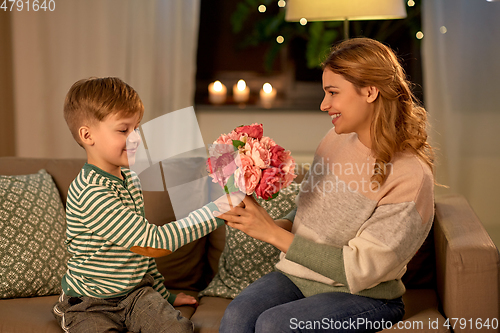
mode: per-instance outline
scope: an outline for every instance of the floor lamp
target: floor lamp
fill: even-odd
[[[349,39],[349,20],[374,20],[407,18],[406,9],[404,0],[288,0],[286,3],[286,9],[285,20],[293,22],[305,19],[308,21],[344,21],[344,35],[345,39]]]

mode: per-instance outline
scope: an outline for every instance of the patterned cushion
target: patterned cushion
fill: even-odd
[[[267,273],[272,272],[279,258],[280,251],[272,245],[266,243],[248,236],[242,232],[234,228],[226,227],[226,241],[224,249],[220,257],[218,271],[208,287],[199,293],[199,297],[204,296],[215,296],[227,298],[234,298],[245,288],[250,284]],[[279,195],[275,199],[268,201],[259,198],[255,198],[259,204],[264,207],[273,219],[278,219],[282,218],[290,212],[295,206],[295,198],[299,190],[299,184],[293,183],[290,186],[280,191]]]
[[[50,295],[59,293],[61,279],[66,270],[66,263],[69,255],[65,249],[64,241],[65,237],[65,214],[59,193],[50,175],[44,170],[40,170],[37,174],[18,176],[0,176],[0,277],[0,298],[11,298]]]

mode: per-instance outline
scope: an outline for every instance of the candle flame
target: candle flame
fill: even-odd
[[[273,88],[271,84],[269,83],[265,83],[263,86],[263,88],[264,92],[268,94],[272,92]]]
[[[215,81],[213,86],[214,90],[218,92],[222,91],[222,83],[219,81]]]
[[[244,91],[246,88],[246,83],[245,81],[241,79],[241,81],[240,79],[237,83],[237,89],[241,91]]]

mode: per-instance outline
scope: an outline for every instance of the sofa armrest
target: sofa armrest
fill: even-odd
[[[458,322],[453,332],[467,332],[476,331],[476,320],[484,322],[489,319],[490,325],[493,318],[499,319],[499,254],[496,247],[476,215],[465,198],[459,195],[449,195],[436,199],[436,215],[434,223],[434,235],[436,258],[437,290],[445,316],[450,319],[450,325],[454,324],[452,317],[468,321],[465,329],[461,329]]]

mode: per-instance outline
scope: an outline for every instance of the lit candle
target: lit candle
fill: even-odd
[[[276,96],[276,91],[272,86],[270,83],[265,83],[260,91],[260,97],[261,103],[264,108],[270,108]]]
[[[243,80],[239,80],[233,87],[233,93],[234,101],[238,103],[244,103],[248,101],[250,91],[248,86],[247,88],[246,82]]]
[[[223,85],[220,81],[216,81],[214,82],[209,84],[208,88],[209,92],[209,101],[213,104],[223,104],[226,100],[227,90],[224,84]]]

